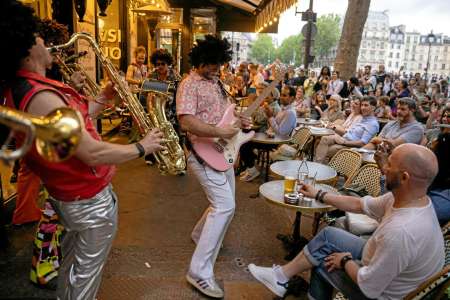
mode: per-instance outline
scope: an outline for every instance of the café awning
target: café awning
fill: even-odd
[[[219,0],[219,2],[244,10],[256,16],[255,28],[254,31],[259,33],[260,32],[277,32],[278,23],[280,14],[287,10],[298,2],[298,0]]]

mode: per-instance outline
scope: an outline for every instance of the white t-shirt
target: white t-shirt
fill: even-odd
[[[362,260],[363,267],[359,269],[357,276],[358,286],[367,297],[381,299],[401,299],[410,292],[417,288],[421,283],[442,269],[444,265],[445,255],[443,238],[434,208],[430,200],[427,206],[418,208],[393,208],[394,198],[393,193],[388,193],[382,196],[375,198],[369,196],[360,198],[364,213],[380,222],[378,227],[366,244],[363,251]]]

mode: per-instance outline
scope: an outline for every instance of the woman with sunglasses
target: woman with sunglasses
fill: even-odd
[[[157,49],[151,54],[150,61],[154,68],[152,73],[150,74],[149,78],[154,79],[161,81],[179,81],[180,77],[172,68],[173,60],[172,56],[166,49],[160,48],[162,49]]]

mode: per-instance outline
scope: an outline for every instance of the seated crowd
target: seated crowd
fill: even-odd
[[[323,67],[318,77],[313,70],[307,77],[302,69],[297,77],[292,69],[277,90],[272,91],[258,111],[253,115],[255,127],[261,132],[283,136],[295,135],[297,123],[295,118],[318,119],[323,127],[333,130],[334,134],[319,138],[312,156],[316,162],[325,163],[342,148],[362,148],[366,150],[376,150],[375,159],[382,174],[382,194],[377,197],[367,196],[363,198],[330,194],[305,184],[301,192],[307,196],[346,212],[364,214],[376,220],[377,228],[367,240],[335,227],[326,227],[315,236],[292,261],[285,265],[266,268],[250,264],[249,269],[253,276],[278,296],[283,297],[286,293],[291,277],[311,269],[308,295],[310,299],[332,299],[333,289],[341,290],[349,299],[401,299],[444,267],[444,244],[440,226],[450,221],[450,168],[448,156],[450,152],[450,107],[448,86],[445,81],[434,78],[430,85],[420,74],[387,74],[381,65],[375,73],[369,66],[347,81],[340,80],[339,71]],[[272,68],[241,65],[236,73],[237,83],[248,76],[248,88],[254,87],[258,96],[273,78],[271,72]],[[240,159],[246,170],[240,178],[244,181],[250,181],[258,177],[260,173],[255,164],[256,155],[254,143],[248,143],[241,148]]]

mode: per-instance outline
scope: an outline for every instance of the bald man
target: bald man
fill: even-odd
[[[301,193],[344,211],[365,214],[379,221],[380,225],[367,242],[359,237],[337,228],[327,227],[309,242],[294,260],[283,266],[275,266],[271,268],[264,268],[250,264],[249,269],[253,276],[278,296],[283,296],[286,292],[287,283],[292,276],[312,268],[309,296],[313,299],[331,299],[334,287],[351,299],[401,299],[420,285],[425,280],[441,270],[444,265],[444,243],[439,224],[431,202],[426,193],[428,187],[437,173],[438,167],[435,155],[427,148],[413,144],[402,144],[396,148],[388,158],[384,168],[387,186],[390,192],[378,198],[368,196],[361,198],[328,194],[305,184]]]

